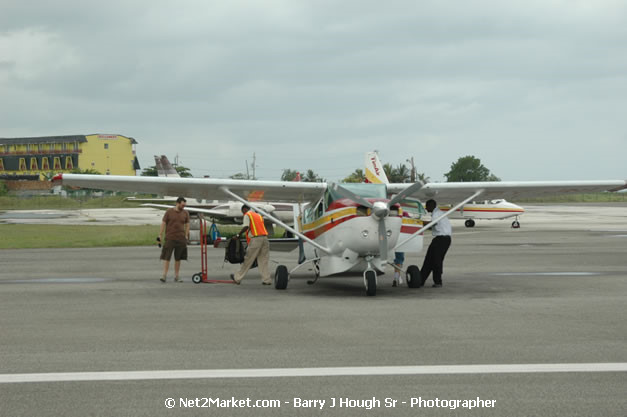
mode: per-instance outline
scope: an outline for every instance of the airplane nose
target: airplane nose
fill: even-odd
[[[373,215],[376,219],[380,220],[384,218],[388,215],[389,211],[387,204],[381,201],[376,201],[378,202],[374,202],[372,210],[373,214]]]

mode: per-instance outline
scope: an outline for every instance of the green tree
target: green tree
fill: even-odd
[[[366,178],[364,173],[362,169],[356,169],[355,171],[345,178],[344,178],[342,182],[349,183],[360,183],[364,182],[365,178]]]
[[[392,164],[388,163],[387,163],[383,165],[383,169],[386,176],[390,182],[394,182],[396,181],[392,181],[392,179],[394,175],[394,168]]]
[[[491,174],[489,169],[482,164],[479,158],[469,155],[470,156],[460,157],[457,161],[452,164],[449,172],[445,174],[448,182],[465,182],[488,181],[500,181],[500,179],[493,174]]]
[[[309,169],[308,169],[302,179],[303,182],[324,182],[324,179],[317,175],[313,170]]]
[[[180,177],[185,178],[193,177],[193,175],[191,173],[189,168],[179,165],[175,166],[174,165],[175,171],[176,170]]]
[[[410,170],[403,164],[399,164],[398,167],[394,168],[391,173],[392,175],[388,177],[389,182],[394,183],[405,183],[410,181],[411,175]]]
[[[426,184],[427,183],[430,181],[430,177],[426,176],[426,174],[424,173],[417,173],[417,179],[421,181]]]
[[[282,174],[281,177],[281,181],[294,181],[297,177],[299,173],[299,171],[288,169],[284,169]]]
[[[8,189],[5,182],[1,180],[0,181],[0,196],[4,196],[8,194]]]
[[[92,168],[86,169],[75,168],[71,170],[70,173],[75,174],[83,174],[98,175],[102,175],[100,172]]]
[[[140,175],[143,176],[152,176],[156,177],[158,176],[158,172],[156,166],[152,166],[143,169]]]

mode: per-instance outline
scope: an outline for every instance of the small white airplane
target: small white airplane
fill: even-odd
[[[465,224],[466,227],[475,227],[475,219],[480,220],[487,220],[504,219],[514,217],[516,218],[512,223],[512,228],[520,228],[520,223],[517,218],[525,212],[524,208],[500,198],[500,199],[487,200],[480,202],[472,201],[457,209],[450,216],[451,219],[466,219]],[[377,152],[369,152],[366,154],[365,169],[366,182],[388,184],[389,181],[378,156]],[[451,205],[440,205],[439,209],[445,212],[451,209]]]
[[[221,224],[242,224],[242,215],[241,208],[243,204],[237,201],[199,200],[185,197],[188,199],[186,210],[191,213],[201,213],[207,217]],[[262,206],[265,211],[272,213],[278,218],[283,221],[292,223],[293,219],[293,204],[271,203]],[[173,208],[178,196],[166,196],[159,199],[138,199],[134,197],[128,197],[126,201],[145,202],[141,206],[163,209]],[[155,155],[154,158],[157,171],[158,177],[177,178],[181,178],[179,174],[169,161],[166,155],[159,156]],[[271,221],[265,221],[270,234],[273,234],[273,225]],[[300,173],[299,173],[294,181],[300,181]]]
[[[627,180],[579,181],[423,183],[405,184],[338,184],[272,181],[257,181],[203,178],[177,178],[57,174],[52,181],[78,187],[169,195],[182,195],[205,199],[232,199],[248,205],[268,219],[294,234],[295,238],[286,240],[299,247],[298,265],[290,270],[284,265],[279,265],[275,270],[274,283],[275,289],[286,289],[291,274],[308,263],[313,264],[316,278],[350,271],[361,272],[367,296],[376,295],[378,273],[384,273],[396,250],[416,255],[422,249],[423,233],[467,203],[481,197],[486,199],[531,197],[549,194],[615,191],[627,188]],[[440,218],[424,226],[418,221],[410,227],[404,223],[400,202],[411,197],[422,201],[434,198],[440,203],[454,203],[453,207]],[[298,205],[299,209],[294,212],[294,227],[290,227],[260,206],[257,201],[279,201]],[[405,270],[408,286],[415,289],[421,282],[419,267],[412,265]],[[303,210],[304,203],[310,204]]]

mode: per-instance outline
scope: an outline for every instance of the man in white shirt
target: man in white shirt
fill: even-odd
[[[451,243],[452,228],[448,217],[444,217],[437,223],[433,226],[432,231],[433,238],[426,254],[421,270],[422,286],[428,278],[432,271],[433,273],[434,289],[442,286],[443,261]],[[429,200],[426,204],[427,211],[431,213],[432,222],[436,221],[445,214],[437,207],[437,203],[433,200]]]

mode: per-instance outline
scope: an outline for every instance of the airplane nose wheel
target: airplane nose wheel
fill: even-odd
[[[517,219],[512,222],[512,228],[518,229],[519,227],[520,229],[520,224],[518,220]]]
[[[465,225],[467,228],[471,228],[475,226],[475,221],[471,219],[469,219],[465,221]]]
[[[375,271],[373,270],[366,270],[364,273],[364,283],[366,290],[367,297],[368,296],[375,296],[376,294],[377,282],[377,276]]]

